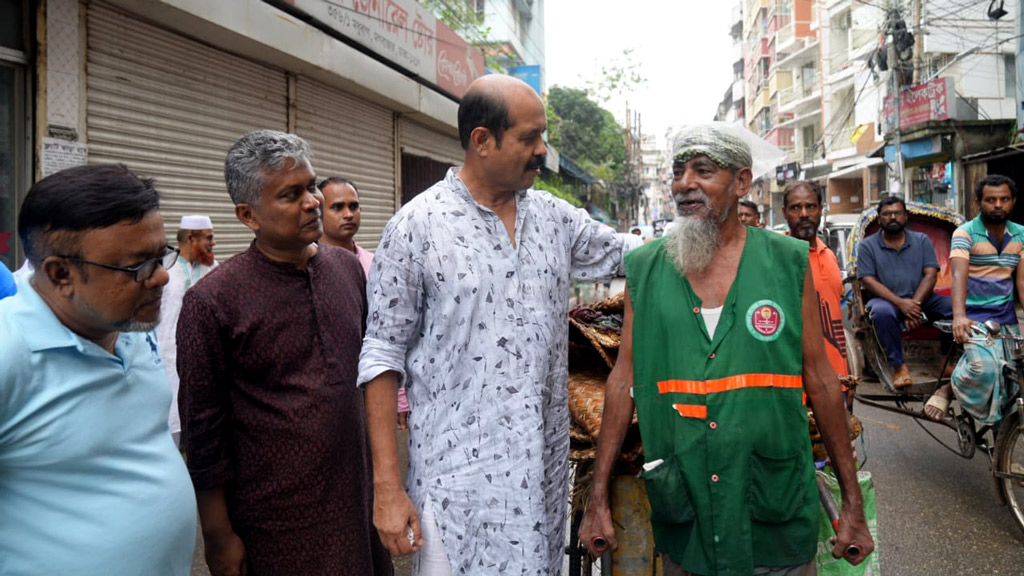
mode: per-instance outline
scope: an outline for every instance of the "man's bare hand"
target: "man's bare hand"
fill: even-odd
[[[973,321],[965,317],[955,317],[953,321],[952,327],[954,339],[957,343],[963,344],[971,337],[971,329],[974,324]]]
[[[856,565],[864,561],[874,550],[874,542],[867,525],[862,509],[852,510],[848,513],[844,507],[840,514],[838,529],[832,552],[834,558],[844,558],[852,565]],[[859,554],[852,556],[848,553],[851,545],[859,549]]]
[[[204,536],[205,558],[212,576],[245,576],[247,572],[247,566],[245,548],[240,538],[232,531],[231,533],[214,537]]]
[[[408,430],[408,422],[409,412],[399,412],[397,416],[397,422],[399,430]]]
[[[414,506],[404,489],[396,485],[392,487],[375,486],[374,499],[374,511],[373,520],[383,545],[395,556],[403,556],[418,552],[422,543],[422,533],[418,515]],[[413,537],[411,542],[408,534],[408,527],[412,528]]]
[[[588,506],[579,530],[579,538],[581,542],[593,556],[598,557],[608,550],[617,550],[617,543],[609,507],[605,504],[592,502]],[[602,539],[606,546],[602,549],[596,546]]]
[[[899,301],[898,307],[901,313],[904,315],[907,326],[910,327],[912,322],[914,323],[914,327],[920,326],[923,316],[922,310],[919,304],[911,299],[907,298],[904,298]]]

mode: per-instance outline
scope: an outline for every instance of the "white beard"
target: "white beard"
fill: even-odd
[[[666,256],[682,276],[704,272],[709,266],[721,247],[721,230],[719,225],[729,217],[732,211],[728,205],[723,209],[722,213],[716,216],[708,203],[708,198],[702,191],[688,193],[690,197],[696,196],[705,202],[705,209],[696,215],[688,216],[676,216],[675,225],[665,236],[665,244]]]

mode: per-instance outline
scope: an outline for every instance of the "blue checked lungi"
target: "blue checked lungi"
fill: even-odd
[[[1002,417],[1002,405],[1017,392],[1017,383],[1012,379],[1002,377],[1004,368],[1012,361],[1009,350],[1009,342],[1004,340],[990,340],[980,325],[977,330],[972,330],[972,335],[964,345],[964,352],[951,377],[953,390],[963,409],[981,424],[996,424]],[[1001,326],[1001,334],[1020,335],[1020,330],[1016,324],[1005,324]]]

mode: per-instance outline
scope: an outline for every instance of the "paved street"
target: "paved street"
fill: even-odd
[[[864,469],[872,472],[877,491],[882,573],[888,576],[981,575],[1020,575],[1024,569],[1024,535],[1017,529],[1007,508],[1001,507],[990,475],[988,458],[980,452],[971,460],[965,460],[948,451],[932,439],[910,418],[876,409],[857,403],[855,413],[861,418],[866,432],[868,461]],[[952,430],[933,425],[929,428],[941,438],[955,440]],[[861,393],[881,393],[880,384],[862,384]]]

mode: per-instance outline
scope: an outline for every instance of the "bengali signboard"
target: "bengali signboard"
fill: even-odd
[[[904,130],[929,121],[936,121],[956,118],[955,99],[955,92],[952,78],[940,78],[902,91],[900,103],[900,128]],[[895,109],[893,96],[885,98],[883,113],[885,133],[892,133],[895,129]]]
[[[429,11],[414,0],[288,0],[298,9],[345,36],[457,97],[461,97],[474,79],[484,74],[484,59],[481,50],[471,46]]]

